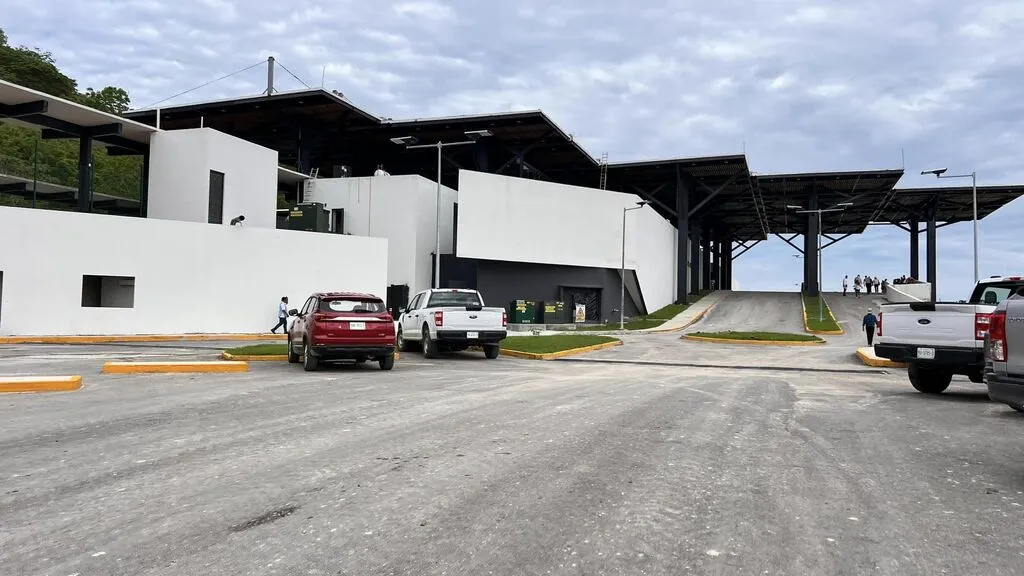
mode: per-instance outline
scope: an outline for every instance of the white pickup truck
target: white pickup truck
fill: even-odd
[[[974,383],[984,382],[984,340],[988,329],[990,317],[998,304],[1024,286],[1024,277],[1007,277],[993,277],[982,280],[976,285],[969,300],[957,303],[925,302],[883,304],[879,313],[874,351],[876,356],[908,364],[908,377],[913,387],[922,393],[937,394],[943,392],[950,384],[953,375],[966,375]]]
[[[458,289],[433,289],[420,292],[413,296],[407,308],[400,309],[397,336],[397,345],[402,352],[418,344],[426,358],[435,358],[442,351],[461,351],[473,346],[481,346],[488,360],[497,358],[500,352],[500,342],[507,337],[507,313],[505,309],[496,307],[484,307],[483,297],[476,290]]]

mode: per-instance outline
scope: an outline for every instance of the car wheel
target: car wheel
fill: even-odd
[[[486,359],[495,359],[499,357],[500,351],[500,345],[495,344],[493,345],[484,345],[483,348]]]
[[[940,368],[924,367],[912,362],[908,367],[908,377],[913,387],[920,392],[928,394],[939,394],[945,391],[951,383],[952,376],[951,372]]]
[[[378,360],[379,364],[381,370],[391,370],[394,366],[395,359],[393,354],[381,358]]]
[[[1024,405],[1011,403],[1008,403],[1008,406],[1015,410],[1019,412],[1024,413]]]
[[[406,352],[410,351],[411,347],[411,343],[405,340],[403,332],[401,328],[399,328],[396,338],[397,340],[397,347],[400,352]]]
[[[429,330],[425,325],[422,330],[422,338],[421,343],[424,357],[428,359],[432,359],[437,357],[438,351],[437,344],[431,340]]]
[[[294,364],[300,362],[300,355],[294,351],[293,343],[290,335],[289,334],[287,344],[287,354],[288,362]]]
[[[312,353],[310,344],[307,340],[304,344],[303,365],[305,371],[316,371],[319,367],[319,359]]]

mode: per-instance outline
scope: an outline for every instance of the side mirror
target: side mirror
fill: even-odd
[[[288,311],[288,314],[291,316],[297,316],[298,314],[298,310],[296,309],[292,309]]]
[[[406,308],[404,307],[399,307],[398,309],[398,313],[400,314],[404,314],[406,312]]]

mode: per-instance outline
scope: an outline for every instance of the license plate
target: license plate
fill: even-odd
[[[479,336],[478,332],[467,332],[467,339],[477,339],[480,337]]]
[[[365,330],[366,327],[365,322],[350,322],[349,325],[349,329],[352,330]]]
[[[935,359],[935,348],[917,348],[917,359]]]

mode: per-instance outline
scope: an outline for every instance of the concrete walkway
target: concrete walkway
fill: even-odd
[[[632,331],[633,332],[672,332],[681,330],[693,324],[699,320],[715,306],[731,294],[731,291],[719,290],[709,294],[692,304],[679,314],[657,327]]]

